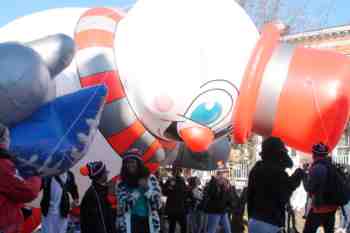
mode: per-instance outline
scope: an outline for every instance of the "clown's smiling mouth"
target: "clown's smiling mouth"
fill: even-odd
[[[177,126],[178,122],[174,121],[175,122],[172,122],[166,130],[165,129],[164,136],[165,136],[170,139],[172,139],[178,141],[183,141],[179,135],[177,130]]]

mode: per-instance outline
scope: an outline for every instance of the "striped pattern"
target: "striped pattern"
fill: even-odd
[[[118,72],[115,60],[115,55],[114,42],[116,29],[119,21],[123,18],[124,14],[118,10],[107,8],[94,8],[86,11],[79,20],[75,30],[75,41],[78,49],[76,59],[79,77],[82,87],[86,87],[104,83],[108,88],[107,103],[103,112],[100,126],[100,130],[111,146],[120,156],[128,150],[132,148],[138,148],[143,154],[143,159],[150,167],[155,168],[159,166],[159,162],[164,159],[165,153],[161,145],[155,137],[150,134],[136,117],[128,101],[121,81]]]
[[[271,135],[273,131],[275,122],[276,113],[278,109],[278,105],[280,97],[288,77],[289,68],[290,64],[293,54],[295,46],[287,44],[280,44],[275,50],[272,55],[270,60],[266,66],[262,79],[260,86],[260,91],[257,98],[256,109],[253,122],[253,128],[255,133],[266,136]]]

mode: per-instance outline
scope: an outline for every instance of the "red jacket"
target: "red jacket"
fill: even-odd
[[[24,221],[21,209],[24,203],[29,202],[35,199],[40,191],[41,183],[41,179],[38,177],[32,177],[25,180],[18,176],[16,170],[14,163],[10,160],[5,158],[0,158],[0,232],[9,233],[18,233],[23,222]]]

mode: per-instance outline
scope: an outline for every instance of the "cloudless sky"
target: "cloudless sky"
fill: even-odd
[[[133,5],[136,0],[0,0],[0,27],[21,16],[27,15],[31,13],[48,9],[56,8],[69,7],[93,7],[100,6],[113,7],[128,8]]]
[[[308,21],[312,21],[310,29],[316,29],[322,27],[328,27],[332,26],[350,24],[350,16],[349,12],[350,8],[350,0],[288,0],[288,2],[294,2],[295,5],[297,2],[300,7],[301,11],[306,11],[303,13],[307,14]]]
[[[281,9],[279,16],[284,22],[293,22],[298,25],[299,21],[305,23],[306,20],[308,23],[302,30],[307,30],[316,29],[322,27],[333,26],[337,25],[350,24],[350,0],[279,0],[283,6]],[[122,8],[130,8],[136,0],[2,0],[0,3],[0,27],[15,19],[15,18],[39,11],[52,8],[69,7],[83,7],[106,6],[118,6]],[[258,1],[263,1],[261,0],[246,0],[251,2]]]
[[[262,21],[261,12],[268,15],[273,12],[273,6],[276,2],[280,2],[278,19],[292,27],[292,31],[305,31],[340,25],[350,24],[350,16],[349,12],[350,8],[350,0],[246,0],[246,7],[249,13],[257,25]]]

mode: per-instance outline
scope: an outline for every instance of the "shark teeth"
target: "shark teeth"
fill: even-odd
[[[84,144],[84,145],[88,143],[88,139],[89,139],[88,135],[87,135],[83,133],[79,133],[78,132],[77,137],[80,143]]]
[[[71,153],[71,157],[73,158],[73,162],[77,162],[80,158],[81,160],[81,156],[82,156],[78,149],[75,147],[73,147]]]
[[[33,154],[28,162],[29,163],[33,163],[39,159],[39,156],[36,154],[34,154],[34,156]]]
[[[98,127],[98,121],[95,119],[86,119],[86,123],[89,127],[94,129]]]
[[[77,136],[79,142],[83,145],[83,148],[80,152],[77,147],[73,147],[70,153],[70,155],[73,160],[73,162],[74,164],[82,158],[88,149],[88,144],[89,146],[92,142],[96,133],[99,122],[100,116],[102,112],[101,110],[100,110],[95,119],[89,118],[90,119],[86,119],[86,123],[89,127],[88,135],[83,133],[78,133]]]

